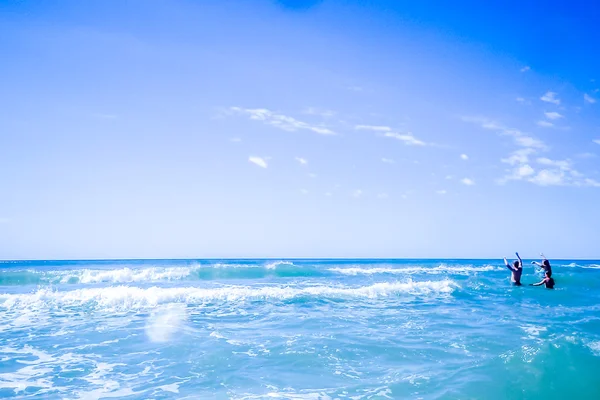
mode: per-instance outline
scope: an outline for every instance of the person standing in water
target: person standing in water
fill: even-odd
[[[552,273],[546,270],[545,275],[545,276],[543,280],[539,282],[534,284],[530,284],[530,286],[540,286],[544,284],[547,289],[554,289],[555,282],[553,278],[551,277]]]
[[[532,261],[532,264],[539,266],[539,267],[544,269],[545,272],[550,274],[550,278],[552,274],[552,269],[549,260],[543,255],[545,254],[540,254],[543,259],[541,263],[534,261]]]
[[[504,258],[504,262],[507,268],[512,271],[511,275],[511,279],[512,283],[516,286],[521,286],[521,282],[520,282],[523,269],[522,261],[517,251],[516,253],[515,253],[518,259],[514,261],[512,266],[507,260],[505,256]]]

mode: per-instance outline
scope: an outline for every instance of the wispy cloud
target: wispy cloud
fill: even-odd
[[[337,114],[334,111],[321,109],[313,107],[308,107],[303,110],[303,114],[319,116],[325,118],[329,118]]]
[[[309,162],[304,158],[300,157],[295,157],[295,160],[301,164],[301,165],[305,165]]]
[[[501,160],[501,161],[510,165],[525,164],[529,162],[529,156],[536,152],[531,148],[525,148],[523,149],[519,149],[511,153],[509,157]]]
[[[564,116],[557,112],[544,112],[544,113],[546,117],[547,118],[551,120],[555,120],[557,119],[564,118]]]
[[[266,160],[260,157],[252,156],[250,156],[248,160],[250,162],[263,168],[267,168],[268,166]]]
[[[593,142],[599,145],[600,145],[600,139],[597,139],[593,140]]]
[[[469,186],[475,185],[475,183],[472,179],[468,178],[463,178],[461,181],[462,184]]]
[[[529,101],[522,97],[518,97],[515,99],[518,103],[525,104],[530,104],[530,101]]]
[[[541,186],[600,186],[600,183],[592,179],[586,177],[580,172],[574,168],[570,160],[554,160],[544,157],[540,157],[535,160],[539,168],[537,170],[529,164],[529,159],[526,160],[527,163],[520,163],[510,171],[510,174],[501,179],[499,183],[505,183],[510,180],[523,180]]]
[[[383,158],[380,160],[384,163],[390,164],[394,164],[396,162],[393,159]]]
[[[528,135],[517,129],[505,127],[501,124],[482,117],[463,117],[463,121],[475,123],[483,128],[496,131],[504,135],[512,137],[515,143],[519,148],[512,152],[507,158],[503,158],[501,161],[511,166],[506,175],[498,180],[501,185],[512,180],[520,180],[543,186],[600,186],[597,181],[586,177],[573,166],[571,160],[553,160],[545,157],[531,158],[541,151],[547,151],[548,147],[543,141]],[[595,142],[600,144],[600,138]]]
[[[448,193],[447,192],[446,190],[437,190],[436,193],[440,195],[444,195]]]
[[[310,192],[306,189],[300,189],[301,194],[305,195],[309,193]]]
[[[558,105],[560,104],[560,99],[557,98],[557,93],[549,91],[539,98],[542,100],[542,101]]]
[[[530,70],[531,68],[529,66],[525,66],[519,70],[521,71],[519,72],[526,72]]]
[[[554,124],[548,121],[542,120],[538,120],[536,124],[539,126],[544,127],[553,127],[554,125]]]
[[[428,144],[416,138],[410,133],[401,134],[392,132],[388,132],[383,135],[384,136],[389,138],[393,138],[403,142],[406,145],[421,146],[425,146]]]
[[[238,143],[242,141],[242,139],[237,137],[233,137],[235,138],[230,138],[229,141],[234,143]]]
[[[309,173],[308,176],[313,179],[317,177],[317,174],[313,173]]]
[[[283,130],[289,131],[306,130],[323,135],[335,135],[336,133],[328,128],[322,126],[310,124],[296,119],[292,117],[287,116],[273,112],[267,109],[245,109],[238,107],[231,107],[230,110],[236,113],[247,115],[252,120],[260,121],[264,123]]]
[[[586,93],[585,95],[584,93],[584,101],[587,103],[591,104],[596,103],[597,100]]]
[[[357,130],[367,130],[381,132],[388,132],[392,130],[390,127],[386,126],[363,125],[356,125],[355,128]]]
[[[540,140],[530,136],[517,129],[507,127],[497,122],[484,117],[472,117],[467,116],[460,118],[465,122],[474,123],[485,129],[496,131],[503,135],[512,137],[515,143],[516,144],[521,147],[526,147],[535,148],[541,150],[546,150],[547,146]]]
[[[461,154],[460,157],[462,160],[468,160],[469,157],[465,154]]]
[[[354,190],[352,194],[353,197],[358,198],[362,196],[363,195],[363,191],[359,189],[355,190]]]
[[[382,199],[387,199],[389,197],[388,194],[383,192],[384,193],[379,193],[377,196],[377,198]]]

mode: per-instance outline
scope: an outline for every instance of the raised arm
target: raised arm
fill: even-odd
[[[521,268],[523,268],[523,263],[521,258],[518,253],[517,251],[516,253],[515,253],[519,261]]]
[[[504,262],[507,268],[511,270],[512,271],[514,271],[513,267],[510,264],[507,260],[505,256],[504,258]]]
[[[531,264],[536,265],[540,267],[543,267],[541,263],[534,261],[532,261]]]

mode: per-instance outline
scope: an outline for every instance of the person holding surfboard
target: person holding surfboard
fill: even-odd
[[[512,265],[507,261],[506,257],[504,257],[504,262],[506,266],[511,272],[511,279],[512,283],[516,286],[521,286],[521,276],[523,271],[523,267],[522,260],[516,251],[516,255],[518,259],[514,261]]]

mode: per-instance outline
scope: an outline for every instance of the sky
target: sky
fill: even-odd
[[[0,12],[0,259],[343,257],[503,258],[517,251],[526,258],[600,258],[600,100],[599,5],[584,1],[540,2],[421,1],[163,0],[25,1],[2,0]]]

